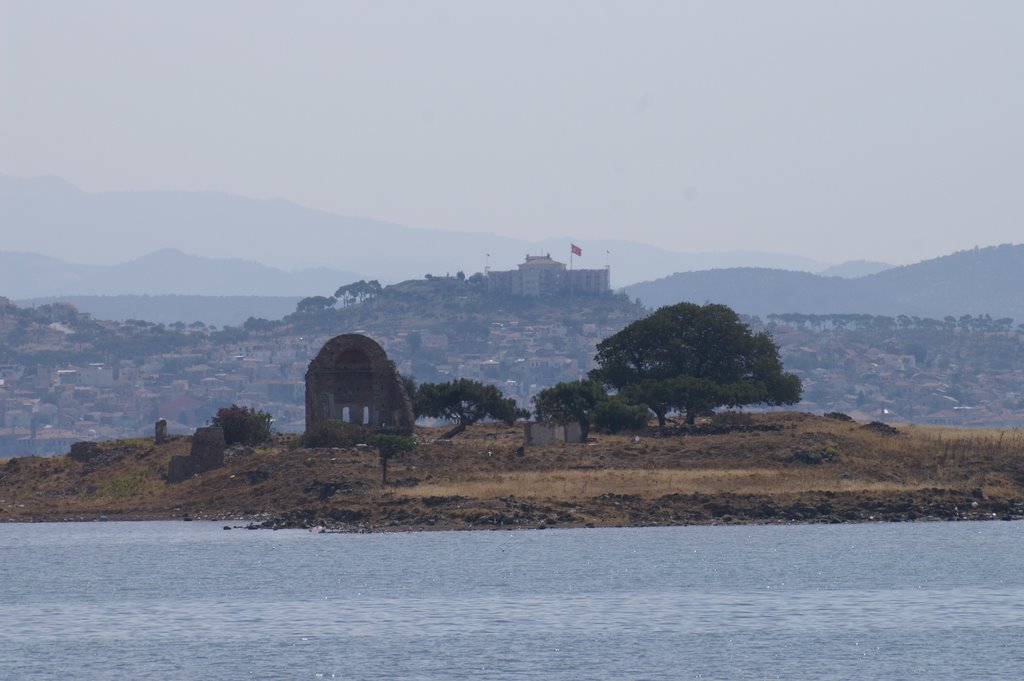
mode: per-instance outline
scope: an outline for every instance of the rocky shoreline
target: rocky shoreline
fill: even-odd
[[[437,442],[438,430],[420,429],[417,451],[391,463],[390,482],[382,484],[378,457],[366,447],[303,449],[294,437],[280,436],[267,447],[226,449],[223,464],[172,484],[167,477],[171,461],[190,452],[189,438],[172,438],[161,444],[146,439],[98,444],[90,457],[26,457],[0,462],[0,522],[32,522],[126,520],[208,520],[229,522],[229,527],[321,529],[332,532],[372,532],[704,525],[994,520],[1024,520],[1024,436],[1014,432],[896,428],[803,414],[766,414],[740,428],[667,431],[625,436],[599,436],[584,444],[561,443],[524,449],[521,431],[497,424],[476,426],[452,441]]]
[[[376,513],[345,512],[322,515],[312,508],[294,510],[250,523],[249,527],[276,529],[297,528],[344,532],[525,529],[765,524],[826,524],[880,522],[1017,520],[1024,519],[1024,499],[1009,500],[978,498],[947,490],[936,489],[914,494],[868,497],[863,495],[830,493],[786,500],[762,496],[675,494],[650,501],[635,495],[606,494],[586,502],[559,502],[539,503],[511,498],[482,503],[463,498],[429,500],[425,509],[407,502],[381,507]]]

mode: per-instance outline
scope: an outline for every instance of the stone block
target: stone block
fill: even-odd
[[[155,422],[155,444],[158,445],[166,443],[168,439],[168,425],[166,419],[162,418]]]
[[[210,426],[197,429],[192,438],[191,450],[188,456],[173,456],[168,466],[167,483],[177,483],[188,479],[196,474],[208,471],[223,466],[226,447],[222,428],[217,426]]]
[[[548,424],[532,422],[528,422],[524,424],[524,438],[527,446],[539,446],[552,444],[556,442],[556,428]]]
[[[102,451],[97,443],[88,441],[80,441],[72,444],[70,448],[70,455],[73,460],[83,463],[90,461],[100,455]]]
[[[572,422],[565,425],[563,429],[563,435],[565,443],[582,443],[581,428],[579,422]]]

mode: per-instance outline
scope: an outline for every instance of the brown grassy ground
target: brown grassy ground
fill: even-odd
[[[639,436],[598,436],[588,444],[520,448],[522,430],[498,425],[476,425],[449,444],[431,442],[441,430],[420,429],[418,450],[390,464],[390,485],[381,485],[378,459],[373,452],[353,449],[301,449],[293,437],[280,437],[271,445],[253,450],[234,450],[224,467],[172,486],[162,481],[171,456],[189,452],[187,437],[159,446],[146,439],[104,444],[104,455],[84,465],[67,456],[0,461],[0,521],[200,518],[245,520],[272,527],[321,526],[352,530],[389,529],[650,525],[728,522],[849,522],[871,520],[1024,518],[1024,433],[1014,430],[972,430],[904,425],[896,435],[878,427],[796,413],[779,413],[755,417],[742,432],[711,435],[645,433]]]

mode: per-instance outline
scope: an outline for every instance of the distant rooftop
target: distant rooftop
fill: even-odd
[[[519,265],[519,268],[539,266],[564,266],[564,263],[559,262],[552,259],[550,253],[543,255],[531,255],[527,254],[525,258],[525,262]]]

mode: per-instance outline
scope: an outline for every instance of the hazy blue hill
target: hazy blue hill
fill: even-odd
[[[355,273],[323,269],[288,272],[253,262],[239,259],[217,259],[185,254],[175,249],[162,249],[131,261],[101,270],[85,281],[83,293],[98,295],[114,295],[132,291],[149,294],[214,295],[302,296],[319,294],[327,289],[331,294],[339,285],[359,279]]]
[[[0,223],[4,228],[4,250],[44,253],[67,261],[100,264],[129,261],[141,255],[170,247],[212,258],[238,258],[289,270],[301,267],[322,267],[359,273],[355,278],[395,282],[430,274],[482,271],[488,263],[494,270],[513,269],[527,254],[550,253],[558,260],[567,261],[571,240],[583,246],[583,257],[573,261],[576,268],[598,268],[610,263],[613,287],[681,271],[714,267],[757,266],[819,271],[828,265],[798,256],[746,252],[724,253],[679,253],[624,239],[588,239],[585,232],[536,241],[494,235],[409,227],[378,220],[337,215],[277,199],[254,199],[213,192],[153,191],[87,193],[58,178],[25,179],[0,175]],[[135,288],[110,293],[132,293]]]
[[[895,266],[884,262],[861,260],[853,260],[828,267],[818,272],[821,276],[832,276],[846,278],[858,278],[874,274],[891,269]]]
[[[179,321],[188,324],[199,321],[205,324],[220,327],[242,325],[249,317],[279,319],[295,311],[299,297],[236,296],[157,295],[77,296],[75,295],[14,300],[15,304],[21,307],[30,307],[66,301],[82,312],[90,314],[95,319],[121,321],[137,319],[155,323],[172,324]]]
[[[100,271],[101,267],[66,262],[52,257],[31,253],[0,251],[0,295],[12,299],[51,294],[63,291],[74,291],[80,289],[83,282]]]
[[[353,272],[321,268],[290,272],[239,259],[218,259],[186,254],[176,249],[163,249],[114,266],[96,266],[76,264],[33,254],[0,252],[0,294],[13,299],[22,299],[58,296],[145,294],[151,295],[270,296],[299,296],[331,294],[338,286],[359,279]]]
[[[899,308],[922,310],[918,315],[936,317],[945,314],[990,314],[994,317],[1012,317],[1024,323],[1024,245],[1005,245],[962,251],[946,256],[890,270],[865,278],[864,283],[878,293],[882,293]]]
[[[648,307],[654,308],[683,301],[701,304],[708,302],[723,303],[744,314],[763,315],[775,312],[790,312],[821,313],[841,311],[833,309],[836,301],[844,298],[853,280],[836,277],[824,277],[810,273],[760,268],[734,268],[678,273],[668,277],[627,287],[625,291],[629,296],[638,298]],[[861,300],[857,311],[868,311],[879,305],[876,300]]]
[[[931,317],[989,314],[995,318],[1008,317],[1024,322],[1024,245],[1004,245],[962,252],[853,279],[754,268],[682,273],[628,287],[625,292],[651,308],[682,301],[724,303],[745,314],[797,312],[806,314],[853,313]]]

